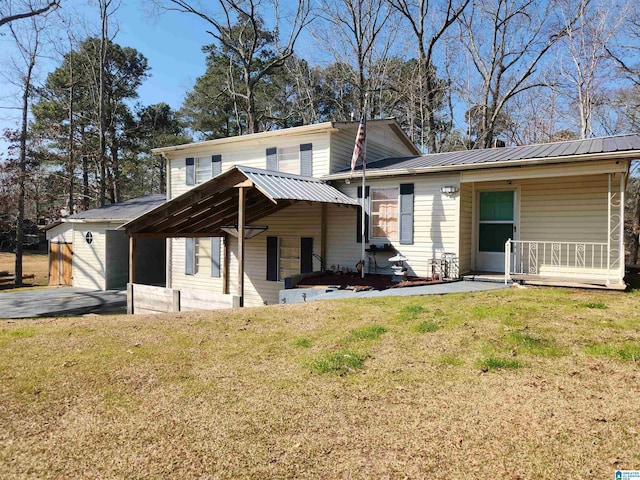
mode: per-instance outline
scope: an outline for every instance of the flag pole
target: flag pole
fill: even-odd
[[[366,233],[366,163],[367,143],[367,139],[365,134],[362,156],[362,197],[361,195],[362,204],[361,209],[362,213],[361,218],[361,236],[362,240],[361,247],[361,260],[362,264],[361,273],[361,278],[364,279],[365,275],[365,265]],[[366,133],[366,130],[368,99],[368,93],[365,92],[363,113],[364,129]]]

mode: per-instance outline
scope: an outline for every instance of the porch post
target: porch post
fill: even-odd
[[[129,238],[129,283],[131,284],[135,283],[135,257],[136,237],[132,235]]]
[[[624,284],[625,266],[625,259],[624,236],[624,219],[625,193],[626,175],[621,173],[620,178],[620,201],[619,210],[620,222],[619,249],[619,282]]]
[[[607,218],[607,246],[608,244],[607,253],[607,286],[610,282],[611,258],[611,249],[612,245],[611,238],[611,223],[612,219],[611,216],[612,212],[611,205],[612,198],[611,185],[611,172],[608,175],[608,188],[607,205],[608,209]]]
[[[245,186],[239,186],[238,191],[239,196],[238,217],[238,285],[239,307],[244,307],[244,264],[245,234]]]

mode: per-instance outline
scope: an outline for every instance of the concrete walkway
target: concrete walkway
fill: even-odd
[[[308,298],[307,301],[324,300],[331,300],[347,298],[364,298],[377,297],[435,295],[451,293],[460,293],[480,291],[499,289],[508,287],[503,283],[498,283],[467,281],[458,281],[454,282],[430,285],[389,289],[377,291],[377,290],[358,292],[358,293],[348,290],[337,290]]]
[[[17,318],[75,316],[93,313],[98,314],[111,314],[126,313],[126,291],[121,290],[98,291],[72,287],[61,287],[57,288],[45,288],[15,292],[10,290],[0,292],[0,318]]]

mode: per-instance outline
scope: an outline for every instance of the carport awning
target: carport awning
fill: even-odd
[[[128,236],[153,237],[211,237],[223,235],[222,226],[237,224],[239,204],[238,186],[247,187],[245,200],[246,212],[245,224],[248,225],[297,202],[315,202],[357,206],[358,202],[326,183],[313,178],[241,166],[236,166],[122,226]]]

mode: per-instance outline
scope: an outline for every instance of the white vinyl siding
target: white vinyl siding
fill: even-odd
[[[472,270],[472,242],[473,220],[473,185],[468,183],[460,185],[460,205],[459,246],[459,253],[458,251],[460,273],[463,274]]]
[[[413,151],[399,139],[395,133],[387,126],[368,123],[366,135],[366,156],[367,162],[370,162],[387,157],[394,157],[416,155]],[[349,167],[354,147],[358,124],[357,123],[347,128],[345,128],[331,134],[331,174]]]
[[[78,224],[74,229],[73,242],[74,246],[73,265],[73,286],[82,288],[106,290],[106,280],[105,276],[106,268],[105,256],[106,242],[106,225],[84,225]],[[84,238],[89,231],[92,235],[92,243],[88,244]]]
[[[313,253],[320,255],[321,249],[321,204],[299,203],[260,220],[256,224],[269,226],[267,232],[245,241],[245,273],[244,277],[245,289],[245,306],[258,306],[264,303],[277,304],[279,291],[284,289],[284,282],[266,281],[266,236],[276,236],[285,237],[295,235],[301,237],[313,237]],[[172,275],[174,288],[188,288],[223,293],[223,277],[210,277],[202,275],[184,275],[184,239],[174,239],[172,247],[173,253]],[[230,254],[229,265],[229,285],[231,294],[237,295],[238,264],[237,259],[237,238],[229,237]],[[319,270],[320,266],[318,261],[314,259],[313,270]],[[224,265],[224,247],[221,256],[221,265]]]
[[[197,157],[208,158],[211,162],[211,155],[222,155],[221,171],[224,172],[237,165],[266,169],[266,160],[265,149],[276,145],[279,149],[294,148],[299,157],[300,144],[313,144],[313,177],[319,177],[329,173],[329,151],[330,133],[326,132],[301,135],[281,136],[279,137],[249,140],[245,142],[230,142],[208,147],[193,147],[193,152],[184,153],[171,159],[168,163],[170,184],[169,190],[172,199],[194,187],[186,185],[186,174],[185,157]]]
[[[410,275],[427,276],[431,275],[430,258],[441,258],[442,253],[449,252],[456,253],[458,249],[458,209],[456,196],[446,196],[440,192],[441,185],[458,185],[459,174],[433,175],[418,177],[398,177],[391,179],[371,179],[368,183],[371,188],[397,188],[400,183],[414,183],[414,243],[410,245],[402,245],[396,240],[382,240],[370,239],[369,244],[391,243],[396,250],[408,258],[407,264]],[[325,264],[330,268],[332,265],[354,269],[361,255],[361,244],[356,243],[356,208],[328,205],[327,210],[327,243],[326,247],[327,257]],[[338,184],[334,185],[352,198],[357,198],[355,181],[350,185]],[[379,266],[387,265],[389,257],[393,256],[393,252],[378,252],[375,257]],[[389,273],[390,271],[378,270],[378,273]],[[373,266],[368,270],[373,274]]]
[[[46,239],[52,243],[73,243],[73,231],[72,224],[65,222],[46,231]]]

